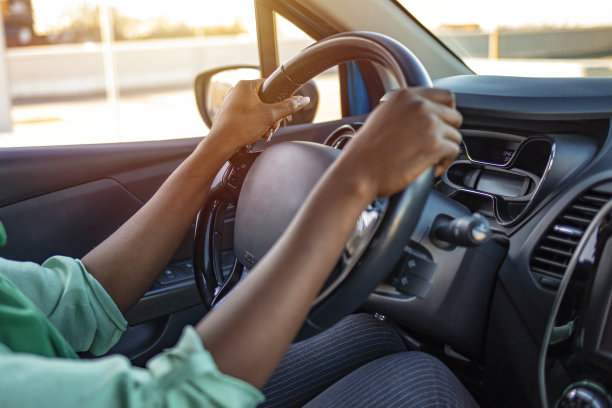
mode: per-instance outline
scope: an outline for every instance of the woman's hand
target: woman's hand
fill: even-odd
[[[454,95],[449,91],[431,88],[412,88],[399,90],[386,102],[374,111],[341,156],[348,163],[358,163],[352,170],[352,174],[373,189],[375,196],[388,196],[402,190],[430,166],[435,166],[436,177],[442,173],[459,154],[462,137],[458,130],[462,122],[462,116],[455,108]]]
[[[247,81],[241,81],[232,89],[224,100],[213,122],[211,130],[207,138],[219,138],[219,141],[231,154],[244,146],[252,143],[262,137],[268,137],[277,127],[282,119],[291,115],[307,105],[310,101],[309,97],[294,96],[280,102],[272,104],[263,103],[259,98],[258,94],[263,84],[263,79]]]

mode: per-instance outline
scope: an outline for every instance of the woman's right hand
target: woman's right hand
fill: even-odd
[[[341,156],[341,160],[351,166],[351,174],[367,184],[368,188],[373,189],[376,196],[389,196],[405,188],[430,166],[435,166],[436,177],[441,174],[459,154],[462,137],[458,130],[462,123],[462,117],[455,107],[454,94],[446,90],[431,88],[410,88],[396,91],[389,100],[375,109]]]

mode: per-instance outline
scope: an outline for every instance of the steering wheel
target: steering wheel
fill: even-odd
[[[196,226],[194,254],[194,269],[197,286],[203,302],[209,308],[229,292],[242,275],[245,266],[250,269],[261,259],[283,232],[311,190],[332,162],[340,155],[341,151],[325,145],[303,142],[270,143],[263,152],[253,153],[243,149],[234,156],[218,176],[218,184],[211,191],[199,214]],[[344,316],[354,311],[388,274],[403,254],[403,250],[420,216],[432,184],[433,167],[422,174],[406,189],[387,199],[378,199],[364,211],[335,268],[313,305],[302,332],[302,338],[330,326]],[[273,103],[285,99],[318,74],[336,65],[351,61],[368,61],[378,63],[392,73],[401,87],[414,86],[431,86],[431,80],[419,60],[402,44],[386,36],[370,32],[347,32],[328,37],[305,49],[272,73],[263,84],[260,95],[262,102]],[[234,237],[234,266],[228,277],[221,269],[221,245],[224,211],[229,205],[236,206]]]

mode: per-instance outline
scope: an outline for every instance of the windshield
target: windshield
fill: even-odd
[[[517,0],[502,2],[487,0],[466,0],[461,2],[448,0],[399,0],[400,4],[435,35],[473,70],[478,74],[538,77],[612,77],[612,0]]]

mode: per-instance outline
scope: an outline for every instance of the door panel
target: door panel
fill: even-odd
[[[102,179],[49,193],[0,208],[0,218],[5,226],[9,238],[6,246],[0,249],[0,256],[16,260],[42,262],[51,256],[58,254],[79,258],[83,256],[98,243],[107,237],[144,204],[116,181],[111,179]]]
[[[131,182],[135,181],[128,176],[136,169],[139,180],[151,179],[152,184],[157,186],[161,183],[158,165],[167,164],[166,175],[195,148],[200,138],[164,141],[94,145],[62,146],[27,148],[0,148],[0,207],[9,204],[68,187],[104,178],[113,178],[123,174]],[[147,196],[139,198],[146,200]],[[150,188],[145,191],[151,193]]]
[[[193,149],[199,138],[173,141],[104,145],[9,149],[0,149],[0,184],[4,187],[0,193],[0,219],[5,225],[9,238],[7,246],[0,248],[0,256],[17,260],[28,260],[40,262],[52,255],[61,254],[80,258],[115,230],[143,205],[167,177]]]
[[[34,148],[0,149],[0,218],[8,232],[8,244],[0,249],[0,256],[10,259],[41,262],[51,256],[60,254],[80,258],[118,228],[150,198],[168,176],[195,147],[200,139],[190,139],[155,142]],[[145,298],[126,315],[130,327],[114,350],[138,361],[176,342],[180,333],[175,326],[195,323],[204,313],[190,272],[176,281],[167,278],[162,284],[156,282]],[[190,260],[193,243],[191,228],[168,268],[175,268],[186,260]]]

